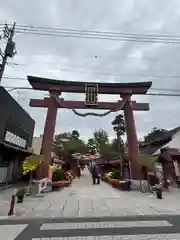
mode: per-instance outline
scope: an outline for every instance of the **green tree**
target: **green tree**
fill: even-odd
[[[80,135],[78,131],[74,130],[70,133],[68,132],[57,134],[54,139],[53,144],[53,150],[56,154],[57,156],[62,157],[65,159],[67,158],[74,153],[78,152],[83,154],[87,152],[87,148],[85,143],[81,138],[80,140]]]
[[[98,129],[100,130],[96,130],[93,134],[94,143],[95,143],[97,149],[100,154],[104,155],[110,152],[111,150],[111,145],[109,141],[109,137],[107,132],[102,129]]]
[[[125,154],[124,151],[124,144],[123,139],[122,137],[124,136],[126,129],[124,118],[125,117],[121,114],[117,115],[115,119],[112,122],[113,130],[116,132],[117,140],[114,140],[112,144],[113,144],[114,148],[116,143],[117,145],[117,150],[119,151],[121,159],[122,157],[123,159]]]
[[[125,117],[121,114],[119,114],[119,116],[118,114],[112,122],[113,128],[117,135],[122,137],[123,136],[124,136],[126,129],[124,118]]]
[[[123,140],[121,138],[120,140],[116,138],[112,139],[111,143],[111,147],[113,152],[120,152],[120,156],[121,154],[119,145],[121,146],[122,146],[123,154],[124,152],[124,144]],[[119,141],[121,141],[123,142],[120,142],[120,145],[119,143]]]
[[[164,129],[160,129],[156,127],[154,127],[151,131],[151,132],[147,134],[147,135],[143,137],[143,142],[145,143],[149,143],[154,141],[158,139],[159,138],[163,137],[164,133],[168,131]]]
[[[77,130],[73,130],[71,134],[71,138],[76,140],[79,139],[80,135],[78,131]]]
[[[97,145],[94,138],[90,138],[89,140],[88,138],[87,146],[88,152],[92,154],[95,154],[97,151]]]

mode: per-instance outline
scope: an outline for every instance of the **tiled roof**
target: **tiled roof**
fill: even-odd
[[[179,153],[178,149],[174,148],[169,148],[169,151],[171,155],[173,155],[180,156],[180,151]]]
[[[170,130],[163,133],[162,132],[162,136],[158,138],[154,141],[147,143],[141,145],[145,145],[143,146],[148,145],[153,144],[153,145],[160,142],[163,142],[172,138],[172,136],[178,132],[179,130],[180,132],[180,127],[176,127],[176,128]]]
[[[155,152],[160,148],[165,145],[163,144],[159,145],[153,146],[143,146],[145,147],[140,146],[139,148],[140,154],[151,155]]]
[[[139,148],[140,154],[147,154],[151,155],[157,151],[157,150],[161,148],[166,144],[172,140],[173,135],[175,135],[179,130],[180,132],[180,127],[178,127],[163,133],[163,136],[161,138],[157,138],[155,141],[145,144],[140,145]],[[172,151],[171,155],[179,155],[179,151],[178,150],[174,148],[171,148],[168,150]]]
[[[120,159],[120,157],[119,153],[115,152],[111,152],[105,155],[100,157],[97,161],[98,164],[102,164],[109,161],[118,160]]]

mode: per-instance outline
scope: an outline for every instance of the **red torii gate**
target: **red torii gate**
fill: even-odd
[[[138,153],[138,147],[137,136],[133,112],[133,110],[138,111],[149,111],[149,103],[138,103],[134,101],[131,101],[131,96],[135,94],[146,94],[148,90],[151,86],[152,82],[121,83],[96,83],[54,80],[32,76],[27,76],[28,80],[31,85],[33,89],[38,90],[47,91],[51,94],[49,98],[39,99],[30,99],[30,106],[33,107],[48,108],[43,137],[42,143],[41,152],[44,156],[44,160],[40,168],[41,169],[39,177],[44,177],[48,176],[48,166],[50,162],[51,156],[52,145],[55,128],[57,113],[58,108],[79,109],[99,109],[103,110],[108,109],[108,112],[115,112],[123,109],[125,118],[126,125],[126,129],[128,145],[128,154],[131,170],[132,179],[137,180],[141,178],[138,164],[136,160],[136,156]],[[59,97],[63,92],[70,93],[86,93],[87,88],[89,92],[89,97],[93,98],[93,103],[88,104],[87,102],[79,101],[67,101]],[[97,102],[97,94],[117,94],[123,99],[116,102]]]

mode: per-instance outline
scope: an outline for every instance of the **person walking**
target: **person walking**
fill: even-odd
[[[128,192],[129,191],[131,191],[131,179],[130,179],[128,171],[127,170],[124,174],[124,180],[126,184]]]
[[[180,188],[180,176],[177,176],[176,183],[178,188]]]
[[[91,171],[92,174],[93,184],[96,184],[97,181],[97,184],[100,184],[100,170],[98,165],[96,164],[95,163],[92,167],[92,173]]]
[[[81,176],[81,169],[79,164],[77,170],[77,176],[79,180]]]

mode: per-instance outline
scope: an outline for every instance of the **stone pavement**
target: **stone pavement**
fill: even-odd
[[[83,175],[79,180],[75,179],[71,186],[60,191],[45,194],[44,198],[40,198],[26,197],[23,203],[19,204],[16,204],[16,209],[15,216],[26,217],[30,218],[35,217],[45,218],[48,217],[65,217],[69,218],[78,217],[92,217],[125,216],[155,215],[168,214],[180,214],[180,191],[177,189],[173,189],[169,192],[165,192],[163,200],[156,199],[155,195],[141,193],[137,191],[126,192],[120,191],[103,182],[99,185],[92,185],[91,175],[86,168]],[[6,216],[8,211],[10,198],[12,190],[8,190],[0,193],[0,217],[2,218]]]

